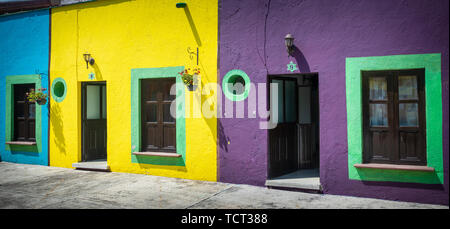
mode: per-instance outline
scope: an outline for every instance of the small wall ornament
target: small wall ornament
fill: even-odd
[[[291,61],[289,62],[291,63],[287,64],[287,70],[291,72],[293,72],[297,70],[298,70],[297,65]]]
[[[91,73],[88,74],[88,76],[90,80],[94,80],[95,78],[95,74],[91,72]]]

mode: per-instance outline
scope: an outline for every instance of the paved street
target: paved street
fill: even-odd
[[[98,208],[102,209],[119,208],[166,208],[170,209],[201,208],[226,209],[231,208],[247,208],[254,209],[277,208],[306,208],[310,209],[321,208],[441,208],[448,209],[448,206],[431,205],[341,196],[313,194],[276,190],[246,185],[238,185],[214,182],[197,181],[137,174],[94,172],[42,166],[18,164],[0,162],[0,208],[5,209],[15,208],[38,209],[55,209],[66,208],[75,209]]]

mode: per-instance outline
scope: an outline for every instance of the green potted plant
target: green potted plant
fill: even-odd
[[[198,86],[194,83],[197,81],[197,77],[200,73],[200,67],[199,69],[198,67],[191,70],[190,68],[183,70],[185,71],[179,72],[179,73],[182,80],[185,85],[187,86],[188,90],[193,91],[195,91],[197,87]]]
[[[35,90],[36,89],[31,89],[31,91],[27,93],[26,94],[27,98],[29,102],[35,102],[39,104],[40,105],[44,105],[47,103],[47,99],[48,95],[46,92],[45,94],[46,88],[42,88]]]

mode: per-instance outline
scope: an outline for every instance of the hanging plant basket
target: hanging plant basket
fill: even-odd
[[[186,85],[188,90],[191,91],[195,91],[197,89],[197,85],[193,84],[188,84],[190,85]]]
[[[44,105],[48,102],[47,101],[48,94],[45,93],[46,89],[47,88],[41,88],[36,90],[32,89],[31,90],[30,92],[26,93],[27,98],[29,102],[35,102],[40,105]]]
[[[198,76],[200,72],[200,69],[198,68],[194,68],[192,72],[190,72],[190,68],[187,69],[179,73],[183,82],[186,86],[189,91],[195,91],[197,88],[198,82]]]
[[[47,99],[43,98],[45,99],[42,99],[36,100],[36,103],[40,105],[45,105],[47,103]]]

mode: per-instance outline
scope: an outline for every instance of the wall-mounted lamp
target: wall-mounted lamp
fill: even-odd
[[[91,54],[87,53],[85,53],[84,55],[83,53],[84,59],[86,62],[87,70],[88,68],[88,64],[92,65],[96,62],[95,61],[91,56]]]
[[[285,43],[289,56],[292,56],[294,49],[293,50],[294,44],[294,38],[291,34],[287,34],[285,37]]]
[[[176,8],[184,8],[188,5],[186,3],[176,3]]]

